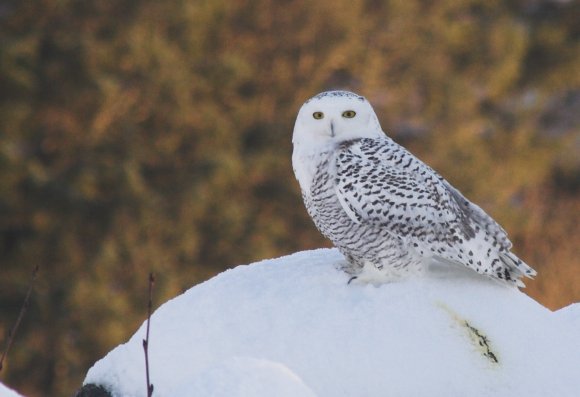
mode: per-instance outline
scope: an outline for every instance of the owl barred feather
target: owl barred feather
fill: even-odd
[[[299,111],[293,135],[294,148],[293,159],[294,170],[301,187],[306,209],[318,228],[348,259],[347,273],[374,281],[387,280],[422,271],[430,261],[461,264],[479,273],[521,286],[521,276],[533,277],[536,272],[510,251],[512,245],[503,229],[479,207],[468,200],[435,171],[385,135],[372,108],[365,98],[353,93],[342,91],[332,91],[319,94],[306,102]]]

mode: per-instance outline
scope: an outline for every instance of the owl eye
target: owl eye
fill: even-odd
[[[356,116],[356,112],[352,110],[347,110],[342,113],[342,116],[346,118],[354,118]]]
[[[312,116],[314,117],[312,118],[319,120],[324,118],[324,113],[322,112],[316,111],[318,112],[314,112]]]

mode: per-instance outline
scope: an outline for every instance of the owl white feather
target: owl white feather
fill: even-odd
[[[435,171],[385,135],[369,102],[362,96],[347,91],[331,91],[319,94],[305,102],[298,114],[293,134],[294,149],[292,159],[294,171],[301,188],[306,209],[317,227],[347,258],[348,264],[345,269],[354,278],[382,282],[424,271],[427,265],[434,262],[460,264],[477,272],[522,287],[521,277],[534,277],[535,271],[511,252],[512,245],[503,229],[479,207],[468,200]]]

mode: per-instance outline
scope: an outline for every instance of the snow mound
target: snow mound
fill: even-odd
[[[289,397],[315,397],[314,393],[302,382],[300,378],[284,365],[266,360],[240,357],[228,359],[224,362],[211,367],[196,375],[191,381],[187,381],[172,392],[173,396],[204,396],[227,397],[264,396]]]
[[[561,309],[556,312],[556,315],[563,321],[569,324],[576,329],[576,335],[580,335],[580,303],[575,303]]]
[[[17,393],[11,389],[10,389],[0,382],[0,397],[20,397],[20,394]]]
[[[577,330],[569,317],[553,313],[519,291],[470,272],[451,272],[381,285],[347,284],[348,276],[337,269],[345,259],[335,250],[321,249],[238,267],[221,274],[161,306],[152,316],[149,346],[150,373],[156,396],[346,396],[547,396],[577,396],[580,389],[580,346]],[[102,385],[114,396],[134,397],[146,395],[143,344],[145,329],[144,323],[129,341],[113,350],[90,369],[84,383]]]

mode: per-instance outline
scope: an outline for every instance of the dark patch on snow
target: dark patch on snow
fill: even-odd
[[[491,349],[491,347],[488,338],[475,327],[471,325],[468,321],[465,321],[464,325],[468,330],[470,332],[471,336],[478,344],[483,351],[483,355],[487,358],[492,362],[496,364],[500,362],[499,361],[495,353]]]
[[[438,306],[448,313],[455,322],[467,330],[470,339],[481,354],[493,364],[499,364],[498,354],[493,351],[490,340],[481,330],[477,328],[453,310],[446,304],[438,301]]]
[[[102,386],[93,384],[85,384],[75,395],[75,397],[112,397],[112,394]]]

